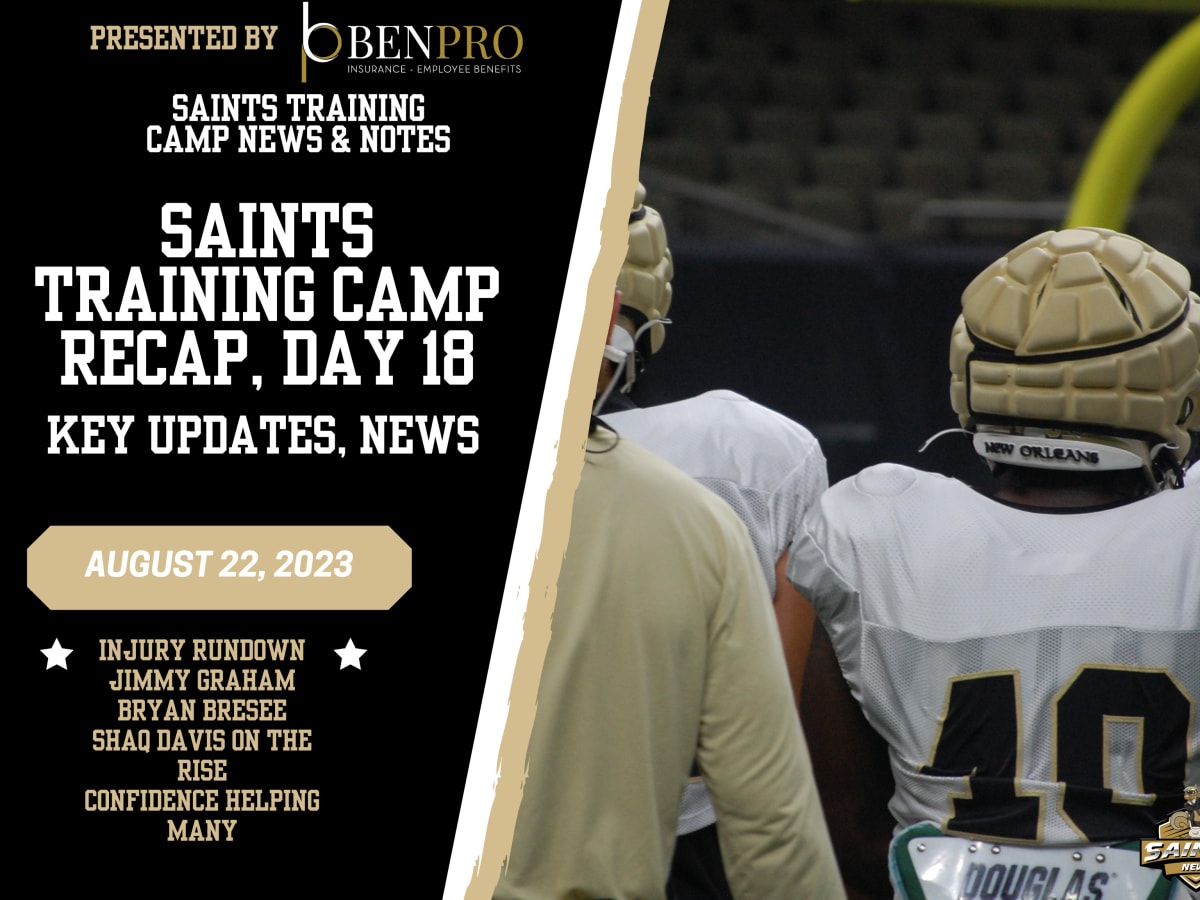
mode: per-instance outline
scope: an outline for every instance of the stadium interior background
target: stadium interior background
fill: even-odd
[[[980,483],[988,474],[962,435],[945,436],[923,453],[917,450],[934,432],[958,426],[949,404],[948,342],[963,288],[982,268],[1020,241],[1064,224],[1083,164],[1118,100],[1158,52],[1200,14],[1200,0],[1038,2],[921,2],[898,0],[673,0],[668,9],[648,105],[641,164],[648,203],[663,213],[676,270],[667,340],[640,382],[638,399],[644,406],[719,387],[737,390],[804,423],[822,442],[833,482],[877,461],[898,461]],[[1200,283],[1200,101],[1193,92],[1146,163],[1121,227],[1186,264]]]

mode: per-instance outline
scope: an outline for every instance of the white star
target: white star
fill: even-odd
[[[341,649],[335,649],[335,651],[341,658],[341,664],[338,670],[351,666],[361,669],[360,658],[367,650],[356,648],[352,640],[353,639],[349,639],[345,648]]]
[[[66,658],[73,650],[62,647],[58,639],[56,638],[52,647],[40,650],[47,657],[46,669],[57,666],[67,670]]]

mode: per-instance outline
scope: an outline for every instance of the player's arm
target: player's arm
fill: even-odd
[[[773,617],[767,608],[768,591],[763,572],[743,526],[731,538],[720,597],[709,615],[710,642],[697,757],[717,813],[719,839],[727,877],[735,895],[774,900],[846,897],[824,819],[806,745],[786,675],[786,665]]]
[[[811,630],[811,644],[801,698],[801,716],[824,812],[849,897],[853,900],[873,900],[892,897],[887,868],[887,853],[894,823],[887,806],[894,789],[885,742],[867,722],[843,677],[826,630],[819,624]]]
[[[798,711],[802,694],[803,680],[816,620],[815,610],[804,596],[800,594],[787,578],[788,551],[784,550],[776,565],[775,576],[776,589],[773,601],[773,607],[782,641],[788,674]]]

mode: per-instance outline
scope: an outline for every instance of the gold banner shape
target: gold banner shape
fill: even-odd
[[[411,588],[411,548],[388,526],[51,526],[27,549],[27,586],[50,610],[387,610]]]

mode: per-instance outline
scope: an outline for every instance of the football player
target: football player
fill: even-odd
[[[618,283],[622,295],[620,313],[612,332],[600,388],[599,412],[610,427],[673,463],[726,501],[747,527],[772,597],[794,694],[798,697],[814,619],[810,607],[785,578],[788,547],[801,515],[828,486],[826,460],[814,435],[790,418],[729,390],[714,390],[680,401],[638,408],[634,390],[650,356],[662,347],[672,295],[673,261],[661,215],[645,203],[645,188],[639,183],[629,220],[629,245]],[[681,806],[678,838],[668,893],[672,900],[717,900],[730,896],[723,869],[715,811],[700,773],[694,772]]]
[[[569,898],[665,898],[678,804],[690,767],[699,759],[722,819],[729,882],[737,897],[788,900],[799,897],[844,900],[845,895],[824,820],[768,600],[767,589],[744,525],[726,504],[673,465],[593,419],[584,465],[574,497],[569,539],[559,575],[552,630],[544,659],[512,843],[493,895],[496,900],[565,900]]]
[[[791,549],[788,578],[814,605],[822,627],[814,635],[801,708],[808,734],[826,813],[852,896],[921,896],[923,879],[958,877],[937,896],[988,896],[999,885],[1007,896],[1050,896],[1091,879],[1161,877],[1106,849],[1119,842],[1152,838],[1200,767],[1200,490],[1178,490],[1200,439],[1200,308],[1185,267],[1134,237],[1101,228],[1074,228],[1038,234],[989,266],[966,287],[950,343],[950,402],[975,451],[994,472],[990,496],[951,478],[892,464],[873,466],[831,487],[811,511]],[[1026,869],[1002,867],[1015,848],[1071,854],[1061,866],[1057,857],[1022,857]],[[1058,886],[1015,883],[1038,873]]]

